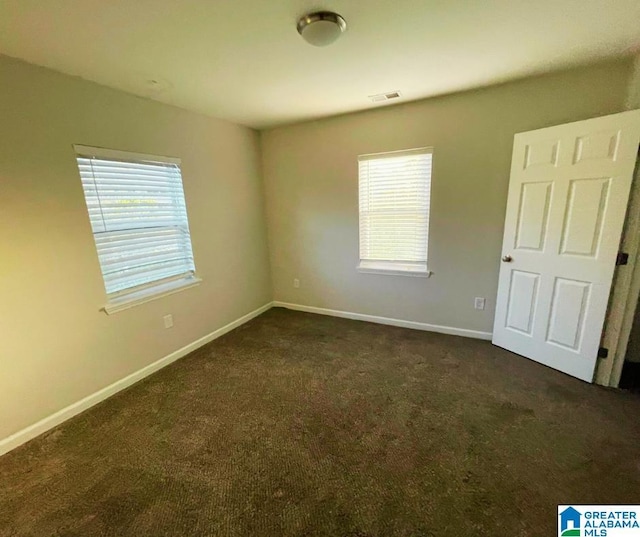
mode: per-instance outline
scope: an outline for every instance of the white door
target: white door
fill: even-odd
[[[586,381],[592,382],[640,139],[640,109],[618,114],[517,134],[514,142],[493,338],[494,344]]]

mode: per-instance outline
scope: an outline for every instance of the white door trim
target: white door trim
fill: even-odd
[[[640,294],[640,151],[636,165],[629,204],[620,249],[621,251],[629,254],[628,264],[617,268],[612,288],[608,312],[605,324],[602,346],[609,350],[608,358],[598,360],[594,383],[604,386],[617,388],[619,385],[630,335]]]

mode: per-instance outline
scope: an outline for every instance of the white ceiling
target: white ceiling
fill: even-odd
[[[448,93],[635,52],[640,48],[640,0],[373,0],[107,0],[0,0],[0,53],[143,96],[257,128],[380,106],[368,100],[369,95],[400,89],[404,101]],[[295,23],[300,15],[319,9],[335,10],[347,19],[348,29],[341,39],[327,48],[308,46],[296,32]]]

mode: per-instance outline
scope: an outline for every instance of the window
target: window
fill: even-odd
[[[367,272],[423,276],[428,276],[427,263],[432,153],[432,148],[410,150],[359,156],[359,197],[360,271]]]
[[[143,155],[75,145],[77,160],[107,296],[108,303],[105,309],[110,313],[197,283],[180,168],[180,160],[171,158]]]

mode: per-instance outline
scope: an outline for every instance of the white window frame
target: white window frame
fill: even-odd
[[[112,314],[152,300],[173,294],[200,284],[202,280],[194,272],[190,274],[160,279],[117,292],[106,295],[107,300],[103,310],[108,314]],[[174,164],[180,167],[182,162],[179,158],[146,154],[74,144],[73,148],[77,157],[89,158],[94,157],[109,160],[129,162],[151,162],[167,164]],[[189,238],[192,248],[192,242],[190,236]],[[101,275],[104,279],[101,266]]]
[[[427,243],[425,247],[427,254],[427,258],[422,262],[414,262],[398,260],[385,260],[363,259],[361,245],[359,247],[359,263],[356,268],[358,272],[373,274],[418,277],[426,278],[431,276],[432,272],[428,268],[428,248],[430,229],[431,212],[430,211],[430,193],[427,212],[427,224],[426,237]],[[431,191],[433,171],[433,147],[423,147],[412,149],[368,154],[358,155],[358,164],[360,169],[360,163],[365,160],[373,160],[415,154],[427,154],[431,155],[431,168],[428,180],[429,194]],[[360,223],[362,210],[361,209],[362,200],[360,194],[360,183],[362,180],[359,169],[359,237],[361,232]]]

